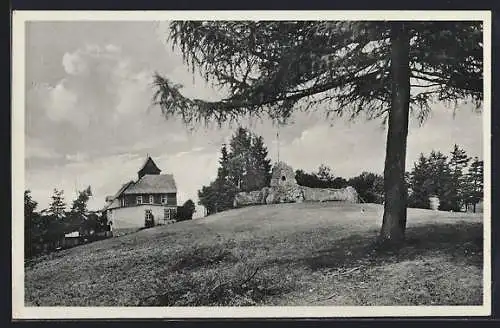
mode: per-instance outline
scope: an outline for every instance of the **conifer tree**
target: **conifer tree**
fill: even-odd
[[[275,120],[286,121],[299,107],[306,110],[320,104],[333,104],[326,112],[327,116],[344,115],[355,117],[363,113],[372,118],[382,117],[388,124],[384,181],[384,213],[380,236],[382,241],[397,244],[404,239],[406,223],[407,190],[405,181],[406,145],[410,108],[422,121],[428,116],[432,102],[470,100],[479,108],[483,98],[483,29],[482,22],[383,21],[175,21],[170,24],[170,41],[181,50],[185,62],[192,70],[201,72],[206,80],[227,90],[229,96],[219,101],[206,101],[184,97],[180,86],[157,74],[155,78],[156,95],[154,103],[159,105],[165,116],[180,116],[188,124],[215,121],[219,123],[236,120],[247,115],[260,116],[264,114]]]
[[[430,208],[429,198],[436,195],[440,200],[440,209],[445,210],[453,209],[453,192],[450,187],[452,177],[447,160],[447,157],[442,153],[438,151],[432,151],[428,157],[421,154],[410,175],[410,185],[412,190],[412,194],[409,198],[409,206],[419,208]]]
[[[87,204],[89,200],[92,195],[91,187],[89,185],[86,189],[78,192],[78,197],[73,202],[71,210],[72,213],[77,213],[83,215],[87,213]]]
[[[479,160],[476,156],[470,165],[466,178],[466,185],[464,195],[464,199],[466,204],[472,204],[474,214],[476,211],[476,207],[477,203],[483,199],[484,177],[484,162]]]
[[[266,186],[269,186],[270,181],[271,177],[271,161],[268,157],[268,153],[267,149],[264,144],[263,137],[254,135],[252,137],[252,143],[250,151],[250,163],[246,180],[246,189],[250,191],[255,190],[259,190]]]
[[[429,208],[429,197],[433,191],[432,186],[428,183],[429,173],[429,166],[428,159],[421,153],[411,172],[410,177],[410,185],[412,190],[412,194],[409,198],[409,206],[419,208]]]
[[[216,179],[207,186],[203,186],[201,190],[198,191],[199,203],[207,209],[208,214],[216,213],[222,211],[232,208],[235,195],[240,191],[248,191],[259,190],[269,184],[271,167],[270,161],[267,157],[268,153],[263,141],[263,138],[252,133],[245,128],[239,127],[230,142],[230,150],[225,144],[221,148],[221,155]]]
[[[49,203],[48,214],[57,219],[61,219],[65,217],[65,214],[66,204],[64,201],[64,191],[62,190],[58,190],[55,188],[51,197],[52,200],[50,204]]]
[[[38,204],[37,202],[33,200],[30,190],[25,190],[24,195],[24,252],[25,258],[30,257],[33,251],[32,243],[34,238],[35,232],[39,232],[40,229],[38,220],[38,216],[35,210]]]
[[[470,159],[467,155],[465,151],[455,144],[450,158],[449,163],[451,175],[451,179],[449,187],[450,199],[451,208],[455,211],[460,211],[463,204],[464,192],[464,188],[466,183],[465,178],[463,171],[468,165]]]

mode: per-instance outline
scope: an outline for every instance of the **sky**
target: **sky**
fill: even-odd
[[[63,189],[68,205],[75,198],[76,192],[90,185],[94,194],[89,203],[89,209],[99,209],[104,205],[106,196],[114,194],[122,184],[136,178],[137,172],[148,154],[164,173],[174,174],[178,189],[178,199],[180,204],[190,198],[197,202],[197,190],[211,181],[216,175],[221,144],[229,141],[237,126],[209,127],[201,126],[190,132],[178,119],[167,119],[161,115],[161,109],[150,105],[154,90],[151,84],[153,73],[157,72],[184,86],[183,91],[186,96],[209,100],[219,99],[220,94],[187,70],[180,55],[166,40],[168,23],[164,22],[28,22],[26,28],[25,182],[41,209],[47,207],[54,188]],[[348,178],[366,171],[382,173],[385,155],[386,129],[381,121],[359,119],[353,122],[338,117],[327,121],[321,107],[312,112],[295,114],[290,124],[279,128],[279,157],[295,169],[316,170],[321,163],[331,167],[334,175]],[[482,115],[466,104],[455,110],[441,104],[435,104],[430,118],[420,127],[416,119],[410,118],[407,157],[407,169],[411,168],[420,153],[428,153],[434,149],[448,154],[455,143],[465,149],[470,156],[482,157]],[[271,161],[276,162],[278,153],[277,128],[269,120],[256,121],[243,119],[238,123],[262,136],[268,148]]]

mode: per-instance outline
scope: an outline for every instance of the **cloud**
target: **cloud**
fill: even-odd
[[[77,75],[81,74],[86,71],[87,71],[88,68],[85,62],[81,57],[79,53],[78,52],[76,53],[65,53],[63,56],[62,60],[62,64],[66,73],[72,75]]]
[[[58,84],[54,87],[49,90],[48,100],[45,104],[46,113],[48,117],[54,121],[58,122],[65,121],[70,121],[81,122],[80,120],[86,117],[74,109],[77,108],[78,96],[74,91],[68,89],[64,80]]]
[[[88,155],[87,155],[83,153],[78,152],[75,154],[68,154],[64,157],[69,161],[74,162],[81,162],[87,160],[88,160]]]
[[[160,160],[157,164],[167,172],[172,173],[175,177],[179,193],[178,200],[181,205],[184,202],[189,198],[196,202],[197,198],[197,192],[203,185],[207,185],[216,177],[219,158],[219,154],[218,151],[210,151],[206,152],[200,151],[189,151],[181,156],[163,157],[165,160]]]
[[[52,159],[61,156],[55,152],[52,148],[41,143],[36,139],[31,138],[28,136],[25,141],[26,145],[24,151],[25,149],[25,159]]]
[[[152,90],[152,72],[139,66],[118,47],[112,44],[105,45],[87,45],[72,52],[66,52],[60,61],[67,75],[52,86],[27,90],[37,102],[32,101],[28,104],[27,111],[29,119],[28,133],[39,137],[61,154],[79,152],[94,156],[99,155],[106,155],[141,142],[160,143],[159,139],[164,141],[181,140],[174,134],[182,130],[181,123],[173,121],[166,122],[158,108],[151,108]],[[46,116],[36,113],[37,108],[41,108]],[[32,131],[34,126],[36,131]]]

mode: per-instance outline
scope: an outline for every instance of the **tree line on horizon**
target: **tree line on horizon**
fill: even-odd
[[[469,157],[465,151],[455,144],[449,156],[434,150],[428,155],[421,154],[419,158],[414,164],[412,171],[407,176],[407,181],[409,189],[408,203],[410,207],[423,208],[429,208],[429,197],[435,196],[440,200],[439,209],[449,211],[459,211],[472,207],[472,211],[476,213],[476,206],[483,198],[483,194],[484,162],[477,157]]]
[[[24,190],[24,224],[25,258],[29,258],[44,252],[51,252],[63,247],[62,241],[65,235],[78,230],[80,237],[87,241],[92,241],[101,239],[103,233],[111,230],[110,223],[105,212],[88,210],[87,205],[92,193],[91,185],[85,189],[77,192],[77,197],[73,201],[71,206],[68,210],[65,200],[64,191],[54,188],[48,207],[37,211],[38,202],[33,199],[30,190]],[[189,198],[183,205],[177,207],[176,221],[180,221],[191,220],[195,211],[195,203]],[[109,237],[109,235],[104,234],[104,237]]]
[[[438,197],[440,201],[439,209],[447,211],[460,211],[471,207],[475,213],[476,205],[483,199],[483,161],[468,156],[465,151],[455,144],[448,157],[439,151],[432,150],[428,156],[421,154],[411,171],[405,173],[405,180],[409,192],[408,207],[430,209],[430,197]],[[271,174],[271,161],[267,156],[267,149],[261,137],[240,126],[230,141],[229,147],[222,145],[217,176],[208,186],[203,186],[198,192],[199,204],[204,206],[206,210],[206,216],[233,208],[233,202],[235,195],[239,192],[247,192],[261,189],[269,185]],[[360,202],[384,204],[384,179],[382,175],[365,171],[358,175],[347,179],[343,177],[334,175],[332,168],[323,163],[319,165],[317,171],[307,172],[302,169],[296,169],[295,174],[296,181],[300,185],[315,188],[327,188],[338,189],[352,186],[357,191]]]
[[[105,231],[109,230],[106,217],[97,212],[89,211],[87,207],[87,203],[92,195],[91,187],[89,185],[86,189],[79,191],[77,197],[73,201],[71,207],[67,209],[63,190],[54,189],[50,202],[47,208],[37,211],[38,203],[33,198],[30,190],[24,190],[24,240],[25,258],[29,258],[44,252],[51,252],[64,246],[61,241],[67,233],[78,231],[82,237],[88,240],[97,239],[99,234]]]

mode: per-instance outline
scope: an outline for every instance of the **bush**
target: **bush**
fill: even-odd
[[[368,172],[364,172],[358,176],[349,179],[348,184],[353,187],[354,187],[362,201],[366,203],[376,203],[381,204],[384,200],[384,178],[380,175],[374,173]]]
[[[177,209],[177,215],[176,217],[177,221],[191,220],[195,211],[195,206],[194,202],[190,199],[183,204],[183,206],[178,206]]]

